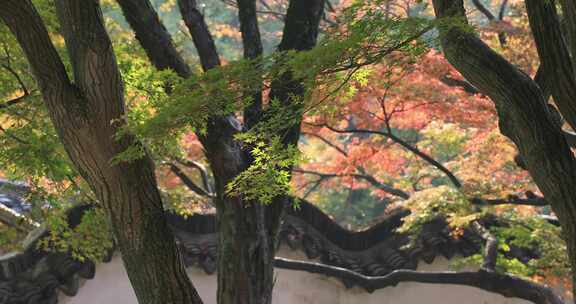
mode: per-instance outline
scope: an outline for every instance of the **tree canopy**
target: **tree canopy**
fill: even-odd
[[[448,222],[450,236],[457,239],[468,229],[485,237],[485,251],[456,261],[454,267],[478,265],[477,281],[514,278],[517,289],[548,284],[572,286],[576,235],[574,156],[570,146],[574,143],[574,30],[576,11],[570,1],[454,0],[287,1],[103,0],[81,5],[79,0],[0,0],[0,24],[0,174],[8,179],[26,181],[31,208],[24,213],[28,222],[47,224],[51,235],[40,244],[50,250],[70,251],[78,259],[100,260],[115,243],[119,247],[140,303],[157,303],[161,293],[145,290],[153,279],[162,280],[167,290],[186,289],[175,293],[171,303],[201,303],[191,284],[183,276],[178,254],[161,214],[167,210],[184,215],[213,211],[219,215],[219,303],[270,303],[273,280],[273,259],[278,230],[285,208],[298,208],[300,200],[311,201],[349,230],[367,229],[396,207],[411,210],[399,231],[416,235],[428,221],[440,218]],[[0,216],[0,248],[5,251],[18,249],[18,241],[35,226],[6,220]],[[88,203],[96,205],[76,228],[67,227],[65,216],[67,208]],[[390,281],[434,281],[410,272],[381,280],[361,277],[368,284],[388,286]],[[277,265],[326,273],[332,271],[276,259]],[[160,265],[151,279],[135,268],[141,262]],[[553,304],[555,295],[535,296],[513,291],[512,295]],[[519,260],[512,252],[520,248],[533,252],[533,259]],[[158,242],[158,251],[142,252],[142,242]],[[172,264],[175,275],[162,272],[160,261]],[[459,281],[454,277],[435,277],[438,282]],[[238,281],[249,282],[240,289],[231,284]],[[153,222],[157,229],[140,228]]]

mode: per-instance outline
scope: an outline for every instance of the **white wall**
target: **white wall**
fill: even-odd
[[[404,283],[397,286],[379,290],[371,294],[359,288],[347,289],[339,281],[322,276],[299,271],[281,270],[276,270],[277,278],[274,294],[275,304],[395,304],[413,304],[417,303],[436,304],[526,304],[530,302],[517,299],[510,299],[475,288],[455,285],[436,285],[413,283]],[[136,300],[119,256],[115,256],[111,262],[98,265],[95,278],[84,282],[78,294],[71,298],[61,295],[59,303],[70,304],[137,304]],[[216,303],[216,275],[209,276],[193,266],[188,273],[206,304]],[[424,265],[419,270],[446,270],[448,262],[440,258],[432,265]],[[300,258],[300,254],[283,250],[282,256],[293,258]]]

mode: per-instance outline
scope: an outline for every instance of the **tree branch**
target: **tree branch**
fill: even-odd
[[[499,15],[498,13],[498,18],[499,20],[503,20],[504,17],[507,9],[508,4],[508,0],[503,0],[500,6]]]
[[[496,18],[489,9],[484,6],[480,1],[481,0],[472,0],[473,3],[476,8],[484,15],[485,15],[490,22],[494,22],[497,20]],[[501,46],[504,47],[506,44],[506,36],[503,32],[499,32],[498,35],[499,41]],[[507,2],[507,0],[504,0],[501,7],[498,20],[502,20]]]
[[[24,95],[28,95],[29,93],[29,91],[23,81],[19,74],[9,65],[4,64],[0,64],[0,67],[4,68],[6,70],[15,77],[20,86],[22,91],[23,91]]]
[[[334,149],[344,156],[348,156],[348,154],[345,150],[334,143],[333,143],[324,137],[318,134],[314,133],[307,132],[303,132],[300,134],[318,138],[320,140],[330,147]]]
[[[177,166],[175,164],[171,163],[164,163],[170,167],[171,172],[175,174],[182,182],[188,189],[199,195],[210,198],[214,198],[215,196],[213,193],[209,192],[210,191],[199,186],[183,171]]]
[[[372,176],[367,174],[348,173],[344,174],[338,174],[322,173],[311,171],[299,169],[293,169],[293,173],[294,172],[305,174],[316,175],[322,179],[333,178],[352,177],[358,179],[362,179],[368,182],[377,188],[395,196],[405,199],[407,199],[411,196],[409,194],[401,190],[382,183]]]
[[[452,87],[459,87],[463,89],[466,92],[470,94],[478,94],[479,92],[476,88],[467,81],[453,78],[448,75],[447,75],[440,77],[440,81],[445,84]]]
[[[202,180],[204,189],[206,189],[208,193],[214,193],[212,184],[210,180],[210,176],[206,167],[200,163],[192,160],[186,159],[177,159],[177,162],[187,167],[197,169],[200,173]]]
[[[325,127],[334,132],[339,133],[352,133],[369,134],[382,136],[387,138],[400,145],[420,158],[441,171],[447,176],[455,187],[460,188],[462,185],[456,176],[449,170],[437,161],[425,153],[420,150],[416,147],[409,144],[403,140],[389,132],[385,132],[365,129],[347,129],[345,130],[337,129],[326,124],[318,125]]]
[[[501,132],[515,143],[530,174],[558,217],[564,231],[570,231],[565,236],[572,267],[576,267],[576,241],[574,219],[576,215],[576,174],[576,160],[560,127],[554,119],[539,87],[532,79],[489,47],[470,30],[463,28],[467,22],[463,0],[433,0],[436,15],[443,25],[439,27],[441,44],[446,58],[461,74],[484,94],[490,97],[496,106],[499,118],[499,125]],[[526,0],[531,7],[532,17],[548,18],[554,13],[547,10],[540,12],[541,6],[553,5],[553,1],[540,1]],[[535,24],[535,36],[551,36],[536,38],[538,45],[544,40],[556,36],[554,28],[543,28],[542,23]],[[566,71],[566,62],[560,62],[556,65],[545,67],[546,71],[553,68],[559,69],[564,76],[573,71]],[[540,51],[551,48],[555,53],[554,46],[561,41],[553,41],[551,45],[540,47]],[[554,62],[561,57],[556,54],[551,54],[554,58],[549,58],[548,62]],[[570,81],[558,79],[558,82],[570,83]],[[455,19],[462,20],[456,25],[453,21]],[[562,86],[556,85],[556,93]],[[576,114],[571,118],[576,119]]]
[[[492,234],[486,228],[476,221],[472,223],[471,228],[477,233],[486,241],[484,253],[484,260],[481,269],[485,271],[494,272],[496,266],[498,254],[498,239]]]
[[[220,59],[212,36],[202,14],[198,8],[196,0],[178,0],[180,11],[186,25],[192,37],[195,46],[198,52],[202,66],[205,71],[220,65]]]
[[[14,228],[20,232],[27,233],[41,226],[36,222],[16,212],[11,209],[0,203],[0,222],[1,222],[10,227]]]
[[[189,67],[177,51],[172,41],[170,34],[164,26],[149,0],[117,0],[121,8],[126,19],[135,33],[136,38],[144,48],[147,54],[158,70],[172,69],[180,76],[186,78],[190,76],[191,72]]]
[[[53,45],[46,29],[40,17],[33,6],[30,0],[7,0],[2,2],[2,8],[0,11],[0,17],[13,33],[16,37],[25,54],[37,80],[41,91],[45,91],[53,89],[56,87],[70,87],[71,84],[60,57]]]
[[[565,35],[569,48],[570,52],[572,56],[572,65],[576,70],[576,7],[576,3],[571,0],[560,0],[562,11],[563,22],[566,22],[566,26],[563,26],[563,31]]]
[[[0,110],[8,108],[12,106],[20,103],[26,100],[26,98],[30,96],[30,94],[29,93],[25,93],[25,94],[10,100],[4,102],[0,104]]]
[[[298,261],[277,257],[274,261],[275,267],[283,269],[302,271],[329,276],[351,282],[366,289],[370,292],[376,290],[394,286],[406,282],[414,282],[432,284],[450,284],[468,286],[474,287],[510,298],[518,298],[527,300],[537,304],[566,304],[550,287],[507,274],[503,274],[481,270],[474,272],[455,272],[451,271],[439,272],[422,272],[410,270],[396,270],[385,276],[371,277],[343,268],[331,266],[323,264],[311,262]]]
[[[531,28],[536,44],[540,60],[546,77],[554,80],[546,83],[551,87],[551,92],[557,105],[563,116],[574,130],[576,130],[576,80],[574,73],[574,69],[561,27],[556,10],[555,1],[526,0],[525,1]]]
[[[501,199],[490,199],[474,198],[471,200],[472,204],[480,206],[489,206],[509,204],[512,205],[517,205],[540,206],[549,206],[549,204],[544,197],[537,196],[531,192],[527,192],[527,198],[521,198],[515,195],[511,195],[505,199],[499,198]]]
[[[481,0],[472,0],[473,3],[476,8],[491,21],[495,20],[496,19],[495,17],[488,8],[485,7],[480,1]]]
[[[241,32],[245,59],[254,60],[263,55],[263,49],[257,17],[256,0],[237,0]],[[249,93],[252,97],[252,103],[247,106],[244,110],[244,120],[246,129],[249,129],[257,123],[260,119],[262,108],[262,83]],[[254,62],[254,69],[258,69],[260,68],[257,62]]]

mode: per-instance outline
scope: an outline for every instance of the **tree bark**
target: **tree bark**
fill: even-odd
[[[576,161],[560,127],[554,120],[540,89],[534,81],[491,49],[470,31],[445,19],[452,18],[466,20],[463,0],[433,0],[437,18],[447,20],[440,28],[441,42],[446,58],[464,77],[484,94],[490,97],[495,104],[498,112],[500,130],[516,144],[529,172],[558,217],[567,245],[573,272],[576,267]],[[540,22],[532,17],[531,22]]]
[[[210,117],[206,135],[198,134],[203,145],[216,181],[216,203],[218,215],[219,244],[218,275],[218,303],[271,303],[274,278],[273,261],[278,231],[285,199],[277,198],[270,206],[264,206],[257,202],[249,202],[237,197],[228,197],[225,190],[226,185],[250,165],[251,159],[247,149],[234,139],[234,135],[242,131],[242,127],[233,115],[226,117]],[[281,50],[304,50],[312,48],[315,44],[324,1],[317,0],[313,1],[293,0],[290,4]],[[195,0],[178,0],[182,15],[196,46],[204,71],[219,66],[220,61],[212,38]],[[262,51],[255,10],[255,4],[253,0],[238,1],[240,19],[246,58],[254,59],[261,55]],[[250,92],[255,98],[255,105],[246,109],[244,119],[247,127],[257,123],[259,119],[261,92]],[[277,97],[288,103],[292,94],[303,95],[303,87],[296,81],[290,80],[291,86],[276,87]],[[293,126],[285,142],[294,144],[298,141],[300,124]],[[149,32],[144,26],[132,26],[138,37],[151,36],[156,30]],[[153,49],[152,39],[140,39],[144,49]],[[159,69],[164,67],[155,57],[149,56],[153,64]],[[174,65],[169,67],[176,71],[181,70],[178,60],[171,60]],[[149,2],[146,0],[119,0],[133,2]],[[151,6],[144,6],[155,15]],[[167,47],[174,48],[171,44],[163,43]],[[154,23],[148,23],[148,26],[159,26]],[[188,76],[179,73],[183,78]]]
[[[98,1],[92,0],[57,0],[56,6],[73,68],[75,83],[71,82],[38,14],[29,0],[5,0],[1,2],[0,16],[17,38],[27,57],[40,87],[52,121],[70,158],[82,176],[87,181],[108,214],[129,277],[140,304],[154,304],[167,303],[176,304],[201,303],[200,298],[187,276],[172,234],[163,215],[163,207],[156,183],[153,163],[148,156],[129,162],[112,163],[115,156],[137,142],[133,136],[127,135],[116,141],[115,136],[123,124],[124,106],[123,85],[109,38],[105,30]]]
[[[562,32],[554,1],[541,1],[529,0],[525,2],[532,31],[537,48],[543,71],[545,76],[552,80],[548,84],[553,97],[556,104],[566,120],[571,127],[576,130],[576,80],[572,62],[565,38]]]

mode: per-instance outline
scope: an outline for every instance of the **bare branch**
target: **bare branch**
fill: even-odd
[[[458,87],[462,88],[465,92],[472,94],[478,94],[479,92],[476,88],[467,81],[454,78],[448,75],[447,75],[440,77],[440,81],[445,84],[451,87]]]
[[[330,141],[324,137],[318,134],[314,133],[307,132],[303,132],[300,134],[318,138],[320,140],[330,147],[334,149],[344,156],[348,156],[348,154],[345,150],[334,143]]]
[[[162,23],[157,13],[149,0],[116,0],[121,8],[126,19],[136,34],[135,37],[140,42],[151,61],[158,70],[170,69],[174,70],[177,74],[184,78],[189,77],[191,73],[190,69],[176,49],[172,41],[170,34]]]
[[[407,199],[411,196],[409,194],[401,190],[388,185],[384,184],[380,182],[374,177],[370,175],[366,174],[348,173],[344,174],[340,174],[322,173],[311,171],[299,169],[293,169],[293,172],[305,174],[315,175],[321,178],[321,179],[334,178],[351,177],[364,180],[368,182],[377,188],[395,196],[405,199]]]
[[[473,3],[476,8],[491,21],[495,20],[496,19],[495,17],[490,10],[483,5],[480,0],[472,0]]]
[[[23,91],[24,95],[28,95],[29,93],[29,91],[23,81],[19,74],[9,65],[4,64],[0,64],[0,67],[4,68],[6,70],[15,77],[18,82],[20,86],[22,91]]]
[[[505,15],[508,3],[508,0],[503,0],[500,6],[499,14],[498,15],[498,19],[502,21]]]
[[[220,59],[216,49],[215,43],[202,14],[198,8],[196,0],[178,0],[180,11],[186,25],[192,37],[195,46],[198,52],[202,66],[205,71],[220,65]]]
[[[549,204],[544,197],[537,196],[531,192],[527,192],[527,198],[521,198],[517,196],[513,195],[510,196],[505,199],[489,199],[475,198],[471,200],[472,204],[480,206],[484,206],[503,205],[507,204],[514,205],[518,205],[541,206],[549,206]]]
[[[499,15],[499,19],[496,19],[496,18],[489,9],[484,6],[480,1],[481,0],[472,0],[473,3],[478,10],[484,15],[485,15],[490,22],[494,22],[498,20],[502,20],[505,10],[505,8],[507,4],[507,0],[504,0],[503,4],[502,4]],[[503,32],[499,32],[498,35],[500,44],[503,48],[506,44],[506,36]]]
[[[325,124],[323,125],[319,125],[327,128],[332,131],[338,133],[356,133],[377,135],[385,137],[400,145],[406,149],[419,157],[423,160],[427,162],[441,171],[447,176],[455,187],[460,188],[462,185],[456,176],[449,170],[440,163],[434,159],[430,156],[420,150],[416,147],[411,145],[390,132],[385,132],[373,130],[363,129],[348,129],[344,130],[338,129]]]
[[[256,0],[237,0],[239,18],[245,59],[254,60],[263,55],[263,47],[258,22],[256,6]],[[260,120],[262,109],[262,83],[261,81],[257,87],[246,92],[246,94],[252,97],[252,101],[244,110],[244,122],[246,129],[250,129],[253,126]],[[253,67],[256,70],[260,68],[258,63],[254,62]]]
[[[206,167],[202,164],[196,161],[191,160],[187,159],[177,159],[177,162],[185,166],[190,168],[194,168],[198,170],[201,176],[203,184],[204,190],[205,188],[208,193],[213,193],[213,188],[212,184],[210,180],[210,176]]]
[[[176,165],[172,163],[168,162],[162,163],[170,167],[170,171],[176,175],[188,189],[199,195],[210,198],[214,198],[216,196],[208,190],[203,188],[199,186],[181,169]]]
[[[486,271],[494,272],[496,266],[498,254],[498,239],[492,234],[486,228],[476,221],[472,223],[471,228],[477,233],[486,241],[484,253],[484,260],[481,268]]]
[[[0,222],[21,232],[29,232],[36,228],[40,226],[38,223],[16,212],[2,204],[0,204]]]

